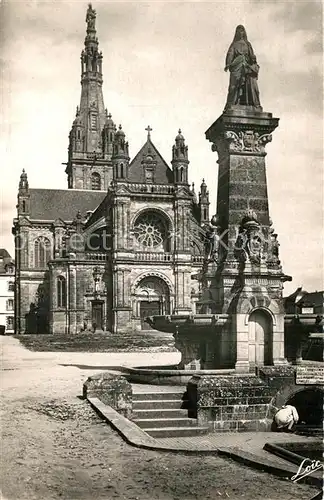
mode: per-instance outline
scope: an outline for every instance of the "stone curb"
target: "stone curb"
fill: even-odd
[[[296,468],[287,464],[286,467],[279,466],[266,459],[245,451],[232,447],[221,447],[212,449],[186,448],[175,448],[159,443],[159,440],[153,438],[142,430],[133,422],[129,420],[112,408],[104,403],[97,397],[88,397],[87,400],[95,411],[108,423],[113,427],[127,443],[135,447],[157,451],[163,451],[176,453],[195,454],[216,454],[230,458],[245,465],[288,479],[297,472]],[[321,487],[323,482],[320,478],[313,475],[309,475],[300,481],[317,487]]]

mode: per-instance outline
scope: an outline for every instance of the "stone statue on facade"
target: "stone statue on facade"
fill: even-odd
[[[93,4],[89,3],[86,16],[87,29],[92,30],[96,29],[95,28],[96,12],[92,7],[92,5]]]
[[[218,217],[214,215],[209,223],[206,224],[205,229],[205,259],[208,263],[212,261],[217,262],[219,255],[219,235],[220,225]]]
[[[230,72],[230,79],[226,106],[225,109],[233,105],[241,105],[252,106],[257,108],[261,107],[260,102],[258,85],[258,81],[259,66],[251,44],[248,40],[244,26],[240,25],[236,29],[234,39],[227,52],[226,61],[224,70]]]
[[[278,234],[274,231],[272,220],[270,218],[269,225],[269,234],[268,253],[268,257],[267,262],[275,266],[280,265],[279,250],[280,244],[277,238],[278,238]]]

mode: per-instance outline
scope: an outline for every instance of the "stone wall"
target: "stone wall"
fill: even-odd
[[[188,395],[192,416],[197,417],[199,425],[209,425],[211,431],[265,431],[270,430],[271,425],[271,421],[268,417],[268,412],[269,404],[273,396],[273,390],[260,378],[254,375],[245,375],[239,376],[231,375],[217,376],[194,376],[190,381],[188,385]]]
[[[105,372],[89,377],[83,386],[83,394],[84,398],[95,397],[99,398],[104,403],[110,406],[127,418],[131,418],[132,414],[132,387],[125,377],[112,374]]]
[[[257,369],[257,374],[225,375],[209,375],[195,376],[188,382],[187,391],[190,416],[197,418],[199,425],[209,425],[211,431],[270,431],[275,412],[295,394],[306,389],[323,390],[321,386],[314,385],[308,386],[296,384],[295,377],[296,367],[287,365],[285,366],[265,366]]]

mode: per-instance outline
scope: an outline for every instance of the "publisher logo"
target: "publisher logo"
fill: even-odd
[[[324,468],[324,464],[322,463],[318,460],[311,460],[306,458],[302,461],[296,474],[291,477],[292,482],[296,482],[309,475],[319,470]]]

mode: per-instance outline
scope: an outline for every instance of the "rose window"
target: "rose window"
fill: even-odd
[[[137,241],[143,246],[149,248],[157,247],[162,244],[165,238],[165,226],[162,220],[158,215],[153,213],[148,213],[150,214],[145,214],[139,218],[135,225],[134,229],[134,233]]]

